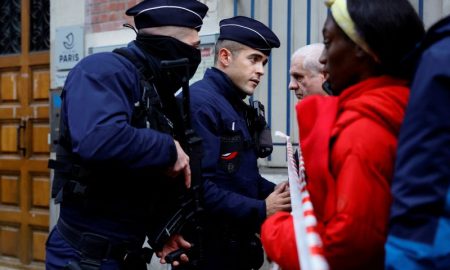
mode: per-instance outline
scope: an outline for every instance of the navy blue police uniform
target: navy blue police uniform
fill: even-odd
[[[161,71],[160,60],[173,60],[185,57],[189,59],[191,68],[194,72],[200,61],[199,50],[172,37],[146,35],[139,33],[136,39],[117,53],[111,52],[94,54],[83,59],[69,74],[62,93],[61,134],[57,152],[57,159],[48,164],[55,170],[53,194],[60,203],[60,216],[56,225],[52,230],[46,243],[46,269],[146,269],[147,252],[141,252],[146,235],[151,240],[166,221],[171,210],[178,207],[171,202],[176,202],[178,194],[173,189],[179,189],[183,181],[171,179],[164,172],[176,162],[177,154],[173,136],[176,132],[173,104],[173,93],[182,85],[175,73],[169,74]],[[208,9],[206,5],[194,0],[175,1],[165,0],[146,0],[128,10],[127,15],[134,16],[137,29],[169,25],[187,27],[199,31],[204,17]]]
[[[204,245],[206,262],[205,269],[258,269],[263,261],[263,253],[259,239],[255,236],[266,216],[265,198],[274,190],[274,184],[261,176],[257,166],[257,154],[255,150],[255,142],[247,124],[249,107],[243,100],[247,96],[242,91],[236,87],[225,73],[213,67],[207,70],[203,79],[191,85],[191,108],[193,127],[203,141],[204,157],[202,161],[202,167],[204,194],[204,201],[206,212]],[[256,48],[268,55],[272,47],[279,47],[279,40],[272,31],[260,22],[246,17],[239,16],[220,21],[220,32],[219,39],[224,39],[236,41],[252,48]]]

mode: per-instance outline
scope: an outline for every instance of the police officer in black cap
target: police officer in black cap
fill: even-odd
[[[204,204],[206,209],[204,246],[206,262],[204,269],[215,270],[259,269],[263,262],[263,253],[257,233],[266,217],[280,210],[290,210],[290,198],[286,182],[277,186],[262,177],[258,172],[257,158],[269,154],[259,152],[253,133],[258,131],[253,122],[255,118],[251,116],[254,109],[245,103],[243,99],[254,93],[264,74],[264,69],[272,48],[279,47],[280,43],[277,37],[267,26],[256,20],[246,17],[238,16],[220,21],[220,34],[215,50],[215,66],[207,70],[203,79],[191,86],[191,109],[193,125],[197,133],[203,140],[204,157],[202,161],[204,194]]]
[[[129,9],[126,14],[134,17],[138,37],[126,47],[113,52],[94,54],[83,59],[68,75],[62,95],[61,131],[56,160],[49,161],[49,166],[55,170],[54,183],[52,193],[61,204],[59,220],[49,236],[46,248],[46,269],[109,269],[146,269],[147,252],[143,252],[142,248],[146,235],[151,240],[167,220],[177,196],[174,191],[174,186],[190,186],[190,175],[189,158],[173,137],[178,124],[173,93],[181,87],[183,74],[176,70],[161,69],[161,61],[188,58],[191,78],[200,62],[199,39],[198,32],[208,8],[197,0],[146,0]],[[172,245],[162,250],[167,252],[180,247],[188,248],[190,244],[179,235],[175,235],[170,239]]]

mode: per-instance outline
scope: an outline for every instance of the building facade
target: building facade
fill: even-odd
[[[58,116],[58,94],[71,67],[87,55],[125,45],[135,38],[135,32],[121,25],[132,22],[123,12],[140,1],[134,0],[2,0],[0,4],[0,27],[2,35],[0,39],[0,268],[7,267],[15,269],[44,269],[45,245],[49,227],[55,221],[57,210],[49,201],[51,178],[47,165],[57,127],[53,124]],[[273,29],[281,41],[281,47],[273,50],[270,61],[265,70],[266,74],[254,97],[263,102],[272,131],[279,130],[291,135],[295,144],[298,137],[294,108],[297,98],[288,90],[290,55],[295,49],[306,44],[322,41],[321,30],[327,14],[323,1],[311,0],[203,0],[210,8],[201,32],[203,61],[194,80],[200,79],[204,70],[211,65],[214,53],[213,45],[219,31],[218,24],[221,19],[235,15],[244,15],[259,19]],[[450,0],[410,0],[427,27],[450,12]],[[285,150],[281,139],[274,138],[275,145],[273,154],[261,162],[261,166],[274,167],[285,167]]]

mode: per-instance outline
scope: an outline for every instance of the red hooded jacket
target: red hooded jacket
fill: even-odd
[[[322,238],[326,258],[332,269],[383,269],[384,249],[391,201],[390,184],[393,174],[397,142],[397,137],[404,114],[409,94],[406,82],[385,76],[368,79],[344,90],[339,97],[328,97],[314,96],[298,103],[296,107],[300,138],[307,176],[307,185],[318,221],[318,231]],[[261,238],[268,257],[275,261],[285,270],[300,268],[295,240],[292,217],[290,213],[280,212],[267,219],[262,226]]]

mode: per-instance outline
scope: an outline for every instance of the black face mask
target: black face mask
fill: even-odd
[[[169,70],[162,71],[160,65],[161,60],[177,60],[183,58],[187,58],[189,61],[189,70],[188,79],[191,79],[195,73],[201,61],[201,55],[200,50],[193,47],[175,38],[167,36],[138,34],[136,40],[138,46],[156,60],[159,74],[155,74],[157,79],[156,83],[158,87],[167,90],[172,94],[180,88],[182,84],[182,79],[185,74],[186,69],[182,67]]]

